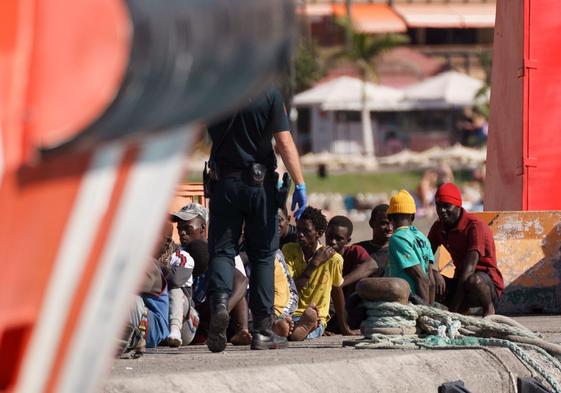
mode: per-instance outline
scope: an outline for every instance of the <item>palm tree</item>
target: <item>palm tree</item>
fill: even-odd
[[[378,76],[373,61],[383,53],[395,47],[409,42],[408,36],[400,34],[365,34],[354,29],[348,18],[339,22],[351,35],[351,44],[349,48],[344,50],[336,55],[338,57],[343,57],[354,62],[359,69],[360,75],[362,81],[361,108],[361,119],[365,154],[375,162],[375,152],[373,135],[370,114],[367,104],[367,97],[366,88],[368,80],[378,81]]]
[[[351,12],[352,4],[352,0],[345,0],[345,7],[346,17],[345,15],[346,20],[345,37],[345,46],[347,51],[351,50],[352,44],[352,16]]]

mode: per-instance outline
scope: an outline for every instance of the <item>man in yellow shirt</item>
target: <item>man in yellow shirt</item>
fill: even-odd
[[[294,341],[320,337],[324,332],[329,316],[330,299],[333,297],[337,319],[341,326],[348,327],[345,320],[345,303],[342,289],[343,279],[342,271],[343,267],[343,259],[332,247],[320,245],[319,239],[323,236],[327,226],[327,221],[320,209],[306,207],[297,223],[298,243],[287,243],[282,249],[288,267],[297,287],[299,296],[298,308],[294,313],[293,319],[295,323],[294,331],[289,338]],[[349,334],[345,330],[344,334]]]
[[[294,324],[292,317],[298,306],[298,292],[281,250],[277,250],[275,257],[275,266],[274,270],[275,278],[275,292],[273,307],[274,316],[273,321],[273,332],[278,335],[283,337],[287,337],[293,333]]]

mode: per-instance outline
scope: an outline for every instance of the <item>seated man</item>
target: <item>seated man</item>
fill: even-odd
[[[293,279],[290,273],[283,254],[280,249],[275,252],[274,267],[274,290],[273,313],[273,319],[272,328],[273,332],[279,336],[288,337],[293,332],[294,323],[292,319],[292,315],[298,306],[298,292]],[[249,262],[247,255],[244,251],[240,251],[240,256],[245,266],[248,266]],[[279,209],[279,216],[281,216],[282,209]],[[282,234],[281,226],[279,222],[279,229]],[[244,248],[243,241],[241,247]],[[248,270],[250,275],[251,271]]]
[[[140,355],[144,352],[146,348],[152,348],[157,346],[164,342],[169,334],[169,302],[168,291],[165,278],[160,267],[159,261],[161,257],[167,250],[167,241],[170,225],[167,225],[164,231],[162,240],[154,255],[146,272],[146,276],[140,289],[140,294],[136,297],[133,305],[129,313],[129,319],[124,334],[120,341],[119,352],[119,356],[131,356],[135,357]]]
[[[416,211],[414,199],[407,191],[403,190],[391,198],[388,211],[388,216],[392,223],[393,233],[389,243],[389,258],[385,276],[402,278],[408,282],[412,294],[419,296],[424,303],[430,304],[429,287],[429,265],[434,262],[434,257],[428,240],[422,232],[412,225]]]
[[[322,246],[319,240],[323,235],[327,226],[327,220],[320,210],[308,206],[297,221],[298,243],[287,243],[282,250],[289,270],[298,290],[299,298],[298,307],[293,316],[295,327],[289,338],[294,341],[298,341],[320,337],[324,332],[329,316],[330,297],[333,296],[337,317],[341,327],[346,325],[344,318],[345,313],[344,308],[345,302],[342,289],[343,279],[342,273],[343,265],[343,258],[330,246]]]
[[[201,240],[195,240],[186,245],[185,249],[193,259],[194,263],[193,274],[193,299],[197,307],[206,300],[207,286],[206,276],[207,276],[209,257],[207,241]]]
[[[173,347],[177,347],[190,344],[194,337],[199,323],[199,316],[194,306],[192,290],[194,261],[192,257],[185,251],[178,247],[173,241],[171,236],[172,230],[172,226],[169,222],[168,235],[166,239],[163,252],[159,258],[160,266],[165,276],[168,287],[170,309],[169,313],[170,333],[167,339],[167,344]]]
[[[172,221],[177,223],[177,230],[180,240],[182,248],[190,253],[196,252],[200,260],[206,260],[204,272],[208,267],[207,225],[209,216],[207,208],[197,203],[192,203],[186,205],[177,212],[171,214]],[[248,307],[245,295],[247,290],[248,281],[241,260],[238,256],[236,259],[236,268],[234,276],[234,286],[232,295],[228,303],[228,309],[233,316],[232,321],[234,335],[231,339],[232,343],[238,345],[245,345],[249,343],[251,338],[248,328]],[[208,303],[206,301],[207,278],[206,274],[197,280],[199,283],[199,288],[204,288],[204,300],[195,307],[202,314],[199,329],[202,329],[200,336],[200,342],[205,340],[209,319]],[[189,247],[193,242],[197,242],[193,247]],[[198,294],[201,295],[200,289]],[[202,253],[207,255],[200,255]]]
[[[141,290],[140,296],[145,307],[144,313],[147,315],[146,338],[146,347],[149,348],[155,347],[163,343],[169,334],[169,300],[166,282],[160,270],[156,267],[152,266],[147,275],[145,282]]]
[[[460,190],[452,183],[445,183],[437,190],[435,198],[438,219],[431,228],[428,236],[434,253],[441,244],[448,250],[456,267],[453,279],[444,281],[439,272],[435,271],[434,275],[436,280],[436,295],[448,306],[451,311],[466,313],[470,307],[482,306],[484,316],[494,314],[496,310],[496,304],[504,288],[504,283],[502,275],[497,266],[494,239],[491,231],[488,225],[462,208],[462,198]]]
[[[353,224],[346,216],[335,216],[329,221],[325,235],[326,245],[330,246],[344,258],[343,271],[344,281],[342,285],[346,303],[350,298],[355,291],[356,283],[361,279],[376,275],[379,269],[377,263],[369,255],[364,248],[358,245],[349,245],[353,229]],[[358,334],[358,331],[352,331],[347,324],[341,328],[338,323],[338,319],[331,319],[328,324],[328,331],[334,333],[341,333],[345,335],[349,335]],[[350,310],[347,303],[347,309],[351,314],[355,310]]]
[[[329,221],[325,235],[326,245],[330,246],[343,257],[343,272],[344,282],[342,286],[346,298],[354,292],[356,283],[363,278],[376,275],[379,269],[377,262],[371,258],[365,249],[361,246],[356,244],[350,245],[353,228],[352,222],[346,216],[335,216]]]
[[[177,231],[182,247],[175,247],[170,235],[170,254],[165,261],[161,261],[168,285],[169,291],[170,313],[170,334],[167,340],[168,345],[175,347],[182,345],[188,345],[194,338],[200,319],[192,298],[192,284],[193,280],[192,273],[194,266],[193,258],[186,252],[185,247],[191,241],[204,239],[206,235],[206,228],[208,217],[208,210],[201,205],[193,203],[186,205],[177,212],[171,213],[170,218],[172,222],[177,223]]]
[[[172,222],[176,223],[176,229],[180,242],[181,250],[185,251],[192,257],[194,265],[192,274],[194,279],[193,287],[196,306],[204,302],[206,295],[206,273],[208,266],[208,254],[206,238],[206,232],[208,217],[208,210],[201,205],[195,203],[191,203],[184,206],[178,211],[171,214],[170,218]],[[197,302],[197,295],[199,299]]]
[[[291,217],[285,205],[279,209],[279,245],[280,250],[285,244],[293,242],[297,242],[297,231],[295,225],[290,224]]]
[[[206,241],[202,240],[194,240],[183,246],[184,248],[194,260],[193,279],[192,292],[193,290],[193,301],[196,309],[199,315],[199,325],[195,337],[192,342],[194,344],[205,344],[209,321],[208,306],[206,302],[208,286],[207,274],[209,258],[208,245]]]
[[[129,320],[123,337],[120,342],[119,355],[136,357],[142,355],[146,348],[152,348],[156,347],[164,342],[169,334],[169,322],[168,318],[169,302],[168,293],[165,280],[156,260],[152,260],[139,294],[135,299],[133,306],[129,314]]]
[[[274,280],[275,289],[274,294],[275,294],[273,306],[274,317],[272,329],[275,334],[284,337],[290,336],[293,332],[294,324],[292,317],[298,306],[298,291],[290,273],[282,252],[278,249],[275,255]]]
[[[231,316],[229,326],[228,333],[229,341],[234,345],[251,345],[252,336],[250,332],[248,319],[249,315],[249,309],[248,305],[247,294],[249,287],[249,281],[241,253],[234,258],[235,265],[233,289],[228,304],[228,310]]]
[[[177,231],[182,247],[184,247],[193,240],[206,240],[206,231],[208,219],[208,210],[204,207],[196,203],[190,203],[181,208],[180,210],[171,214],[170,217],[171,221],[177,224]]]
[[[378,266],[378,270],[374,274],[374,276],[380,277],[384,275],[384,269],[387,263],[388,255],[388,246],[392,233],[392,229],[391,224],[387,216],[387,211],[389,207],[387,204],[382,204],[375,206],[372,210],[369,225],[372,229],[372,239],[359,242],[356,244],[362,247],[367,251],[371,258],[375,260]]]
[[[195,240],[188,243],[185,248],[194,259],[194,267],[193,274],[194,278],[193,287],[193,295],[195,306],[200,316],[200,323],[194,343],[203,344],[206,340],[210,319],[210,311],[207,296],[208,284],[207,275],[209,258],[208,245],[206,241],[202,240]],[[241,258],[237,256],[234,277],[233,291],[228,303],[228,310],[232,317],[231,324],[233,333],[229,341],[234,345],[249,345],[251,341],[251,337],[248,326],[248,309],[246,295],[248,280],[246,276]]]

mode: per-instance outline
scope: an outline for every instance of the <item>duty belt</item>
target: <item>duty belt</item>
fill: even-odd
[[[228,167],[219,166],[219,172],[222,177],[241,178],[246,172],[247,174],[247,168],[245,169],[234,168]]]
[[[242,178],[247,175],[251,176],[250,171],[251,173],[251,167],[240,169],[242,168],[234,168],[227,166],[218,165],[219,176],[222,178]],[[265,167],[265,178],[270,178],[275,172],[275,171]]]

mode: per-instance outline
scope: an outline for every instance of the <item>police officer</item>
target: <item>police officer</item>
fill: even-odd
[[[286,201],[279,194],[277,187],[276,161],[271,138],[275,139],[277,149],[295,184],[291,209],[298,207],[294,216],[299,217],[306,205],[306,189],[297,150],[290,132],[288,119],[281,95],[276,88],[270,88],[265,94],[249,100],[247,107],[209,127],[212,146],[209,164],[211,177],[209,236],[209,288],[211,315],[207,344],[212,352],[222,352],[226,345],[226,331],[229,321],[228,300],[232,290],[234,262],[243,226],[245,245],[251,267],[250,286],[250,307],[253,316],[252,349],[264,349],[283,348],[287,346],[286,338],[275,335],[271,330],[274,294],[274,254],[279,245],[278,222],[278,207]]]

